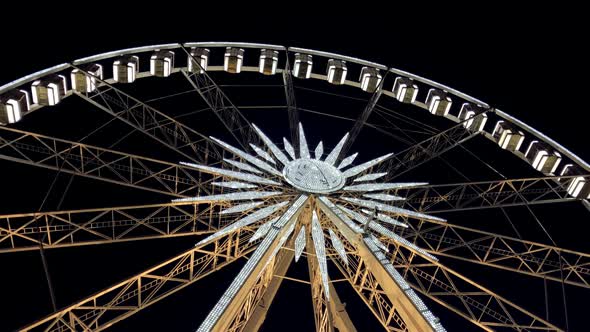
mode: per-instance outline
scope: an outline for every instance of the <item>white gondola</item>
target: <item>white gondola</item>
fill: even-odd
[[[225,52],[224,59],[224,71],[231,73],[240,73],[243,63],[244,53],[244,49],[231,47],[227,47]]]
[[[529,145],[525,153],[525,157],[532,165],[536,169],[541,172],[550,174],[554,174],[562,159],[561,154],[556,151],[554,151],[547,145],[542,142],[536,141],[538,140],[533,140]]]
[[[171,74],[174,67],[174,57],[175,55],[173,51],[167,50],[156,50],[150,58],[150,73],[155,76],[160,77],[167,77]]]
[[[32,91],[33,103],[36,104],[46,106],[52,106],[58,104],[62,100],[65,95],[67,91],[66,80],[65,76],[61,75],[56,75],[48,77],[35,81],[32,85]]]
[[[278,63],[278,51],[269,49],[262,49],[260,54],[259,65],[259,72],[265,75],[275,75]]]
[[[418,87],[411,78],[401,77],[396,77],[392,91],[394,95],[397,100],[403,103],[414,103],[416,99],[418,92]]]
[[[448,115],[452,102],[450,98],[445,91],[440,90],[436,89],[430,89],[427,96],[426,103],[428,109],[432,114],[440,116],[444,116]]]
[[[347,71],[346,61],[340,60],[331,59],[328,61],[327,76],[328,82],[338,85],[344,84],[346,79]]]
[[[210,50],[206,48],[202,48],[192,47],[190,51],[190,56],[188,56],[188,69],[190,72],[202,74],[207,70],[209,57],[210,53]]]
[[[139,72],[139,60],[138,56],[123,56],[114,61],[113,66],[113,78],[116,82],[125,83],[132,83],[135,81],[137,73]]]
[[[296,52],[295,57],[294,65],[292,71],[292,75],[298,78],[307,79],[311,77],[312,67],[313,63],[312,59],[312,55],[297,53]]]
[[[28,92],[24,90],[14,90],[3,94],[5,95],[0,96],[0,125],[4,125],[8,124],[15,123],[21,120],[22,116],[30,109],[30,101]]]
[[[503,149],[511,151],[518,151],[520,148],[524,140],[524,133],[502,120],[497,122],[492,135],[497,141],[498,145]]]
[[[82,70],[76,69],[72,70],[71,74],[72,90],[82,93],[88,93],[92,92],[96,89],[97,85],[97,79],[103,79],[103,67],[98,64],[92,64],[84,67]],[[88,73],[89,75],[85,74]]]
[[[470,103],[464,103],[462,106],[458,117],[460,121],[464,121],[463,126],[468,129],[479,132],[482,131],[487,121],[487,115],[484,113],[485,109],[479,105],[474,105]]]
[[[568,178],[566,179],[562,178],[558,178],[559,182],[566,183],[567,187],[567,191],[572,197],[579,198],[590,198],[590,184],[584,176],[578,176],[580,177]],[[573,176],[581,174],[588,174],[584,171],[578,166],[573,164],[568,164],[563,167],[560,176]]]
[[[361,71],[360,78],[361,90],[372,93],[376,91],[382,81],[382,77],[379,70],[376,68],[367,67],[363,67]]]

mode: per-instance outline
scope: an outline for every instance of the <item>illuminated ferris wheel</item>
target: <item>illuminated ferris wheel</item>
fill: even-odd
[[[196,245],[176,256],[23,327],[21,331],[76,331],[103,330],[186,287],[198,287],[200,280],[232,263],[243,265],[221,297],[210,300],[210,313],[197,324],[199,331],[256,331],[262,326],[279,287],[287,281],[309,284],[314,318],[316,331],[356,331],[354,314],[347,311],[340,287],[348,285],[386,331],[445,331],[445,315],[455,315],[484,330],[561,331],[565,328],[519,303],[518,297],[493,290],[460,270],[506,271],[515,277],[590,289],[590,254],[559,247],[550,239],[544,242],[483,227],[488,211],[501,211],[510,225],[519,226],[509,209],[523,206],[534,216],[536,205],[575,203],[590,209],[590,166],[563,146],[521,121],[466,94],[408,72],[353,57],[307,49],[248,43],[202,42],[146,46],[100,54],[49,68],[0,87],[0,159],[133,188],[162,198],[159,203],[61,211],[44,211],[0,216],[0,255],[22,251],[80,246],[177,237],[194,237]],[[71,98],[108,114],[111,120],[77,141],[26,131],[27,120],[47,105],[59,112]],[[92,145],[85,141],[113,122],[118,122],[142,136],[147,149],[164,149],[164,159],[119,150],[113,145]],[[185,91],[171,91],[165,96],[148,100],[141,91],[151,83],[175,79],[189,88]],[[205,104],[203,110],[180,114],[165,109],[164,102],[189,94]],[[471,151],[480,145],[527,168],[527,176],[512,177],[509,165],[486,160],[486,154]],[[459,149],[475,164],[494,172],[494,178],[473,180],[463,169],[468,161],[446,158]],[[279,89],[281,104],[264,104],[278,98],[245,92],[258,85]],[[341,107],[342,111],[310,107],[322,97]],[[292,264],[305,266],[308,277],[288,276]],[[253,109],[274,113],[252,119]],[[480,219],[465,221],[465,213],[480,213]],[[251,100],[255,103],[240,105],[236,100]],[[271,117],[284,117],[283,123]]]

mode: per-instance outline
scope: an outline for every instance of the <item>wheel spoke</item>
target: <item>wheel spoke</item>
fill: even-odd
[[[102,330],[132,315],[193,283],[248,254],[254,250],[256,243],[251,243],[246,240],[253,233],[241,231],[233,232],[213,243],[209,243],[198,246],[147,270],[56,312],[47,317],[21,329],[21,331],[51,331]]]
[[[199,177],[199,173],[193,168],[149,158],[70,141],[0,126],[0,159],[12,161],[90,178],[139,189],[181,197],[186,197],[201,192],[209,192]]]
[[[396,245],[392,256],[392,262],[412,287],[417,291],[481,328],[488,330],[495,330],[499,328],[508,328],[518,330],[543,331],[564,331],[558,327],[497,294],[438,262],[430,260],[414,254],[400,245]]]
[[[354,143],[360,132],[372,113],[376,106],[383,92],[382,87],[388,72],[386,72],[385,76],[379,83],[376,89],[372,94],[367,104],[362,112],[356,120],[352,128],[348,139],[345,145],[342,150],[342,155],[346,155],[348,151]]]
[[[420,165],[469,140],[480,133],[476,131],[470,131],[464,127],[464,122],[468,121],[472,118],[470,118],[452,127],[414,145],[390,157],[387,162],[382,163],[379,168],[379,172],[388,172],[388,174],[383,180],[392,180]],[[481,117],[486,112],[476,115]]]
[[[196,60],[190,52],[183,47],[184,51],[188,56],[193,65],[198,66],[198,70],[194,72],[188,72],[182,69],[182,73],[189,82],[223,124],[244,150],[250,150],[249,143],[260,145],[260,139],[253,129],[251,124],[231,101],[223,91],[201,66],[200,61]]]
[[[285,94],[291,137],[291,143],[298,147],[299,138],[298,125],[300,123],[299,110],[297,107],[296,98],[293,82],[292,74],[290,66],[289,57],[288,52],[285,52],[286,59],[285,62],[285,67],[282,73],[283,82]]]
[[[409,189],[399,189],[389,191],[393,194],[405,197],[404,206],[419,211],[425,211],[431,213],[452,212],[479,209],[538,204],[546,204],[581,200],[570,195],[567,189],[570,183],[580,177],[590,181],[590,175],[583,176],[563,176],[559,177],[551,176],[530,178],[508,179],[489,181],[457,183],[453,184],[441,184],[417,186]]]
[[[221,215],[213,208],[221,203],[203,202],[180,202],[160,204],[104,208],[96,209],[73,210],[5,215],[0,216],[0,253],[5,253],[30,250],[38,250],[40,245],[46,248],[53,248],[100,244],[107,244],[127,241],[207,234],[212,233],[229,220],[226,215]]]
[[[210,158],[221,160],[221,155],[218,149],[207,136],[201,134],[169,116],[124,92],[103,80],[93,77],[97,80],[99,85],[94,92],[75,92],[78,96],[131,126],[156,140],[192,161],[206,162]],[[91,74],[79,68],[73,66],[90,77]]]
[[[409,241],[426,250],[436,256],[445,256],[455,259],[497,268],[541,278],[562,282],[585,288],[590,288],[590,254],[575,251],[535,242],[520,239],[483,231],[467,227],[433,221],[421,221],[405,219],[410,228],[402,230],[400,234]],[[382,237],[380,241],[394,245],[392,240]],[[565,272],[563,280],[560,274],[560,267]]]

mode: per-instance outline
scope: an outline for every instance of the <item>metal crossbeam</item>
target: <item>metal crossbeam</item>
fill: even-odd
[[[205,70],[198,70],[195,72],[188,72],[183,69],[182,73],[193,87],[195,91],[199,94],[244,150],[250,150],[250,143],[261,146],[260,138],[256,133],[250,123],[209,75]],[[200,62],[194,58],[186,48],[182,47],[192,63],[198,68],[202,69]]]
[[[78,96],[129,125],[139,131],[149,136],[182,155],[189,160],[197,162],[206,163],[211,159],[216,160],[221,160],[221,153],[210,139],[171,117],[124,92],[103,80],[96,78],[98,87],[94,92],[75,92]],[[87,75],[92,75],[78,67],[71,65]]]
[[[112,243],[148,239],[184,236],[192,236],[211,233],[233,219],[221,214],[214,208],[220,204],[216,202],[178,202],[161,204],[78,210],[4,215],[0,216],[0,253],[34,250],[38,250],[40,244],[45,248],[53,248]]]
[[[174,293],[248,254],[254,250],[256,242],[249,244],[248,239],[253,233],[242,230],[231,233],[212,243],[208,243],[198,246],[145,271],[82,300],[28,326],[24,327],[19,331],[37,331],[60,332],[84,330],[101,331]]]
[[[287,110],[289,122],[289,126],[291,135],[291,143],[295,146],[299,146],[299,136],[298,125],[300,121],[299,112],[296,103],[295,91],[294,88],[292,74],[290,67],[288,52],[286,52],[286,57],[285,68],[282,73],[283,82],[285,93]]]
[[[437,262],[424,259],[397,243],[392,253],[392,262],[412,287],[417,291],[481,328],[488,331],[506,329],[534,331],[564,331],[547,321],[460,274]]]
[[[400,152],[395,154],[386,161],[380,164],[378,172],[389,172],[386,176],[382,178],[385,181],[391,180],[436,157],[448,151],[456,146],[465,142],[479,134],[479,132],[466,129],[463,125],[470,118],[447,129]],[[483,116],[484,112],[474,116]]]
[[[209,192],[199,176],[199,172],[192,168],[176,164],[79,143],[14,129],[6,127],[0,127],[0,159],[12,161],[86,177],[139,189],[181,197],[193,196],[201,192]]]
[[[390,190],[391,193],[405,197],[404,206],[417,211],[425,211],[430,213],[462,211],[467,210],[539,204],[545,204],[580,200],[568,194],[567,189],[571,182],[580,177],[590,182],[590,174],[580,176],[563,176],[559,177],[553,176],[474,182],[447,184],[425,185],[407,189]]]
[[[406,223],[411,227],[401,231],[400,235],[436,256],[444,256],[460,260],[506,270],[586,288],[590,288],[590,254],[575,251],[544,244],[496,234],[456,225],[431,221],[427,222],[406,219]],[[383,237],[382,242],[393,245],[393,241]],[[563,270],[563,280],[561,274]]]

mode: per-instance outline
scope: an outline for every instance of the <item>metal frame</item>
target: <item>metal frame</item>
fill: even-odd
[[[312,197],[301,215],[290,218],[286,223],[293,226],[306,223],[312,210],[322,211],[322,228],[338,230],[343,236],[348,264],[336,258],[341,252],[328,245],[328,256],[385,328],[391,331],[434,330],[435,326],[412,302],[388,271],[386,265],[399,270],[414,290],[485,330],[504,328],[520,330],[562,330],[556,326],[444,265],[435,256],[478,264],[584,288],[590,288],[590,254],[465,227],[427,217],[402,218],[408,229],[393,228],[407,243],[384,235],[379,240],[387,245],[390,262],[384,263],[367,244],[369,220],[360,234],[323,202]],[[218,304],[221,312],[205,330],[256,331],[264,321],[268,309],[293,257],[292,240],[284,248],[281,236],[289,233],[286,227],[274,229],[261,243],[247,241],[262,223],[254,223],[202,244],[153,268],[55,313],[23,329],[55,331],[104,329],[232,262],[254,252],[243,270],[247,272],[239,288],[224,305]],[[0,217],[0,253],[150,239],[210,234],[247,215],[247,210],[227,216],[218,211],[231,205],[231,200],[202,199],[150,205],[5,215]],[[213,194],[209,187],[212,180],[223,178],[212,172],[206,176],[190,167],[0,126],[0,158],[167,195],[186,198]],[[406,197],[400,206],[412,211],[436,213],[575,201],[585,199],[571,197],[566,189],[574,181],[590,181],[589,174],[417,186],[392,190],[390,194]],[[430,88],[441,90],[470,103],[482,106],[485,113],[506,120],[552,146],[569,160],[590,172],[590,166],[564,147],[522,122],[470,96],[419,76],[368,61],[320,51],[261,44],[215,42],[157,45],[110,52],[53,67],[0,87],[2,93],[48,75],[76,68],[80,65],[123,55],[149,52],[161,49],[182,50],[194,61],[185,47],[238,47],[284,51],[286,62],[277,72],[282,75],[293,145],[298,146],[298,112],[289,62],[289,52],[298,52],[384,70],[397,76],[411,78]],[[75,94],[192,161],[207,165],[221,160],[223,155],[219,148],[207,137],[114,86],[111,81],[98,79],[96,91]],[[450,114],[444,116],[458,124],[413,145],[388,159],[381,167],[369,168],[362,173],[385,170],[388,174],[379,181],[391,180],[465,142],[481,132],[464,128],[465,121]],[[263,145],[249,122],[208,73],[188,73],[185,68],[176,68],[182,73],[244,150],[250,150],[248,143]],[[355,330],[332,285],[326,288],[315,248],[308,231],[306,256],[309,268],[311,289],[317,331]],[[393,96],[384,89],[385,76],[355,123],[341,155],[352,145],[383,94]],[[290,193],[264,200],[273,203],[294,193]],[[312,72],[312,79],[326,79],[325,75]],[[358,87],[358,82],[347,80],[343,84]],[[272,190],[272,186],[259,186],[260,190]],[[209,71],[221,70],[220,66],[210,66]],[[418,101],[413,105],[424,108],[425,104]],[[485,137],[495,142],[491,135],[483,131]],[[35,104],[30,111],[43,107]],[[257,71],[254,66],[244,71]]]

